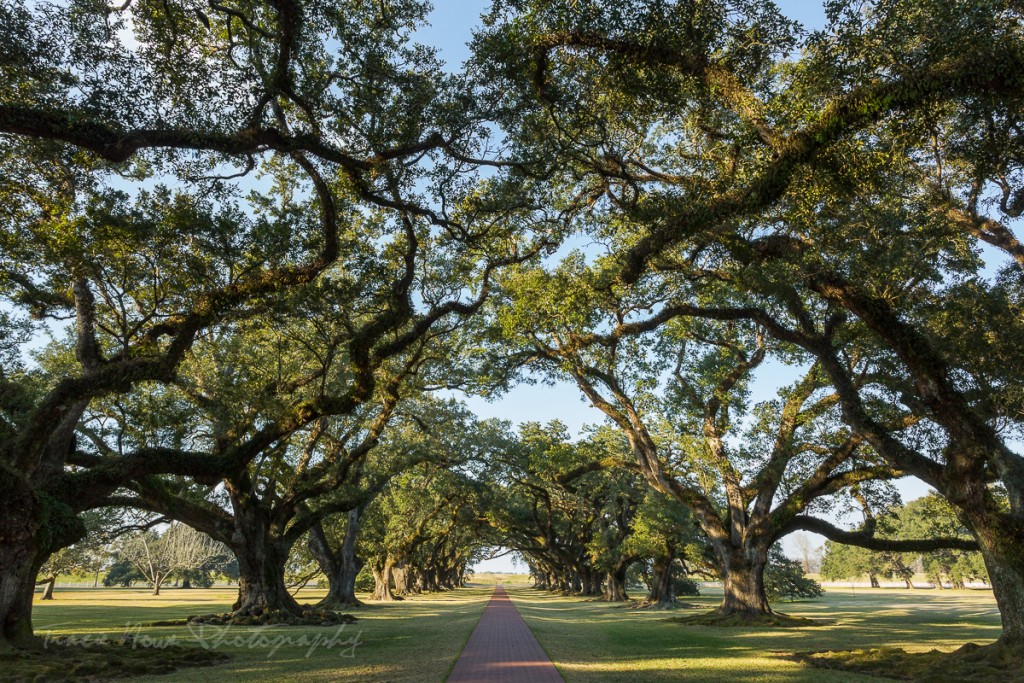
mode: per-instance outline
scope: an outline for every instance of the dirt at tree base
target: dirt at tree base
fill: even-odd
[[[669,618],[665,621],[686,625],[691,625],[734,628],[756,628],[765,627],[786,628],[813,627],[831,625],[836,621],[831,619],[814,619],[792,616],[779,612],[764,614],[746,614],[742,613],[722,614],[716,610],[699,614]]]
[[[165,674],[182,668],[210,666],[232,658],[223,652],[175,645],[143,646],[135,639],[126,637],[113,642],[86,644],[70,644],[67,638],[52,639],[35,649],[0,649],[0,682],[51,681],[82,683],[149,674]]]
[[[917,683],[1024,683],[1024,645],[1006,645],[997,642],[986,646],[968,643],[953,652],[931,651],[910,653],[898,648],[876,648],[855,650],[796,653],[788,658],[818,667],[859,673],[893,679],[913,681]]]

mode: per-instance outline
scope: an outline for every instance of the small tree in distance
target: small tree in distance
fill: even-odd
[[[226,552],[224,547],[206,535],[186,525],[177,523],[171,525],[163,535],[150,531],[135,534],[126,538],[118,551],[121,557],[131,563],[146,580],[153,586],[153,595],[159,595],[161,586],[171,574],[202,569]]]

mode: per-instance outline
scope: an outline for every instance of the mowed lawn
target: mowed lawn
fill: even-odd
[[[828,625],[795,629],[742,629],[679,625],[665,620],[714,606],[718,597],[713,591],[686,602],[695,608],[664,612],[629,608],[588,599],[556,596],[530,589],[520,577],[480,575],[470,588],[385,604],[371,604],[355,612],[361,621],[340,631],[335,627],[233,627],[227,632],[211,627],[201,635],[211,644],[233,655],[232,661],[210,668],[181,670],[172,674],[131,679],[139,682],[212,680],[221,681],[443,681],[469,636],[496,582],[504,582],[516,605],[567,681],[750,681],[878,681],[862,675],[827,672],[782,658],[792,651],[894,646],[910,650],[953,649],[968,641],[987,643],[999,636],[999,619],[991,593],[978,591],[832,589],[820,600],[775,605],[781,612],[835,622]],[[197,633],[185,626],[138,628],[139,624],[227,610],[235,595],[231,589],[167,589],[157,598],[144,589],[59,590],[53,602],[36,602],[35,623],[39,634],[118,637],[127,630],[143,638],[175,639],[177,644],[198,644]],[[299,595],[300,601],[316,602],[320,594],[310,590]]]
[[[199,645],[200,636],[208,645],[233,655],[230,661],[213,667],[185,668],[171,674],[133,677],[132,682],[211,681],[354,681],[444,681],[471,633],[494,587],[490,584],[383,604],[373,603],[353,612],[360,618],[356,624],[339,627],[290,627],[138,626],[156,621],[179,619],[191,615],[227,611],[237,594],[231,588],[187,589],[165,588],[157,598],[146,589],[58,589],[53,602],[35,602],[34,623],[37,634],[117,639],[126,631],[156,644]],[[314,603],[323,595],[314,590],[298,594],[299,601]]]
[[[879,681],[869,676],[818,669],[783,658],[788,652],[890,646],[916,651],[952,650],[969,641],[985,644],[997,639],[1000,632],[998,613],[991,592],[888,589],[832,589],[820,600],[777,604],[775,608],[788,614],[835,621],[828,625],[803,628],[742,629],[684,625],[668,622],[666,618],[696,613],[699,609],[682,609],[666,612],[628,608],[590,600],[552,596],[527,588],[510,588],[512,600],[567,682],[718,681],[731,683]],[[701,597],[685,600],[690,605],[713,608],[721,592],[707,589]]]

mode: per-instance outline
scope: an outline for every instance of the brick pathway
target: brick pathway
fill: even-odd
[[[448,679],[448,683],[562,683],[563,679],[537,641],[505,592],[503,586],[498,585]]]

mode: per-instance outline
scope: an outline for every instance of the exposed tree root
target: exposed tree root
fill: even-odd
[[[222,652],[197,648],[151,643],[144,638],[128,636],[109,641],[95,642],[73,637],[47,640],[44,647],[23,650],[17,649],[0,649],[0,682],[27,681],[56,681],[89,682],[135,675],[168,673],[181,668],[213,665],[228,660],[230,656]]]
[[[840,651],[795,653],[791,658],[817,667],[854,672],[922,683],[1024,683],[1024,645],[1007,645],[997,642],[986,646],[968,643],[952,653],[933,650],[927,652],[909,653],[897,648],[880,648]]]
[[[716,610],[698,614],[671,618],[667,621],[688,625],[695,625],[719,627],[757,628],[761,627],[790,628],[828,625],[835,623],[834,620],[822,619],[811,619],[787,615],[779,612],[767,613],[749,613],[735,612],[728,614],[723,614]]]

